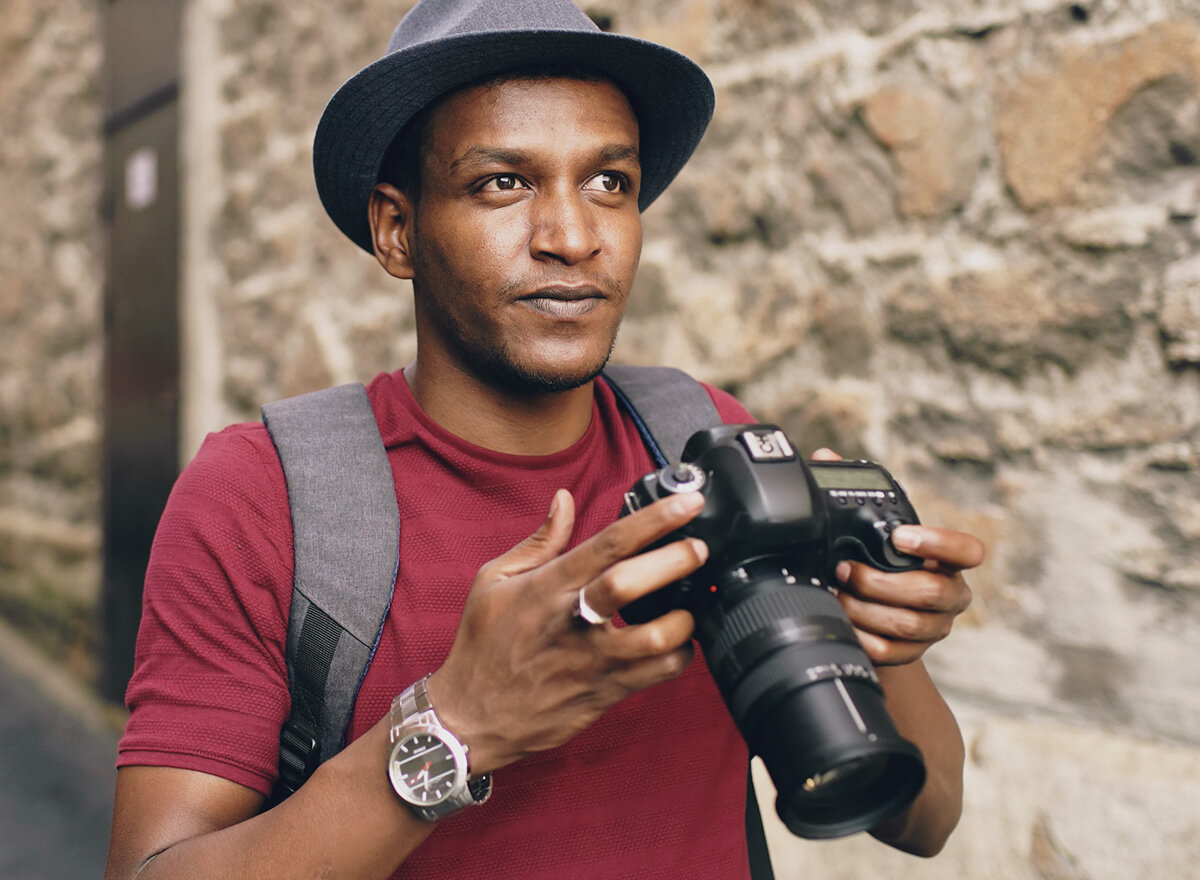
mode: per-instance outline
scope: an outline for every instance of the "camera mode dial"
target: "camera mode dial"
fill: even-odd
[[[707,481],[704,471],[696,465],[689,463],[681,463],[676,465],[663,468],[659,473],[659,485],[665,490],[672,493],[682,493],[701,490]]]

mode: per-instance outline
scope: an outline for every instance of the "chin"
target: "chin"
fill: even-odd
[[[585,359],[577,357],[570,360],[545,358],[533,363],[512,358],[503,353],[496,353],[476,365],[479,369],[477,374],[489,383],[510,393],[527,394],[553,394],[567,392],[583,386],[595,379],[607,363],[612,346],[601,355]]]
[[[544,369],[529,369],[510,363],[507,369],[493,369],[489,374],[489,381],[512,392],[542,394],[552,394],[570,391],[583,386],[592,381],[601,372],[607,360],[592,368],[580,370]]]
[[[594,338],[589,345],[563,344],[520,346],[503,343],[487,345],[477,339],[469,346],[460,335],[459,357],[470,373],[483,382],[505,392],[518,395],[563,393],[584,386],[596,378],[607,363],[616,341],[615,332],[606,345],[597,345]]]

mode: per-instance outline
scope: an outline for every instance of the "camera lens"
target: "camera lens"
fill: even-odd
[[[852,759],[840,765],[810,777],[805,780],[801,788],[805,795],[823,798],[837,797],[847,792],[856,792],[866,787],[879,777],[886,765],[886,759],[880,756],[872,756],[863,758]]]
[[[828,590],[794,574],[802,569],[775,557],[740,563],[722,582],[726,599],[723,614],[710,616],[699,628],[699,640],[712,674],[750,748],[761,757],[777,789],[776,811],[790,831],[805,838],[839,837],[869,829],[911,803],[925,782],[924,763],[918,750],[894,729],[873,667],[861,649],[839,602]]]

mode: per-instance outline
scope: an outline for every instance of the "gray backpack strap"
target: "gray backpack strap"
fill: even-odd
[[[292,699],[291,715],[281,731],[279,800],[296,790],[319,764],[341,750],[360,683],[373,656],[391,601],[399,559],[399,515],[391,467],[364,386],[355,383],[264,405],[263,418],[284,468],[293,526],[295,571],[286,656]]]
[[[702,385],[682,371],[668,367],[641,367],[608,365],[602,374],[635,423],[653,457],[661,467],[679,461],[686,443],[693,433],[700,429],[720,425],[722,420],[711,398]]]

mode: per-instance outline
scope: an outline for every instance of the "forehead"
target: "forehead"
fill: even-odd
[[[573,146],[582,141],[638,146],[638,123],[626,95],[610,80],[557,77],[518,77],[466,88],[449,95],[432,111],[426,131],[426,143],[429,151],[447,156],[478,146],[537,145],[544,149]]]

